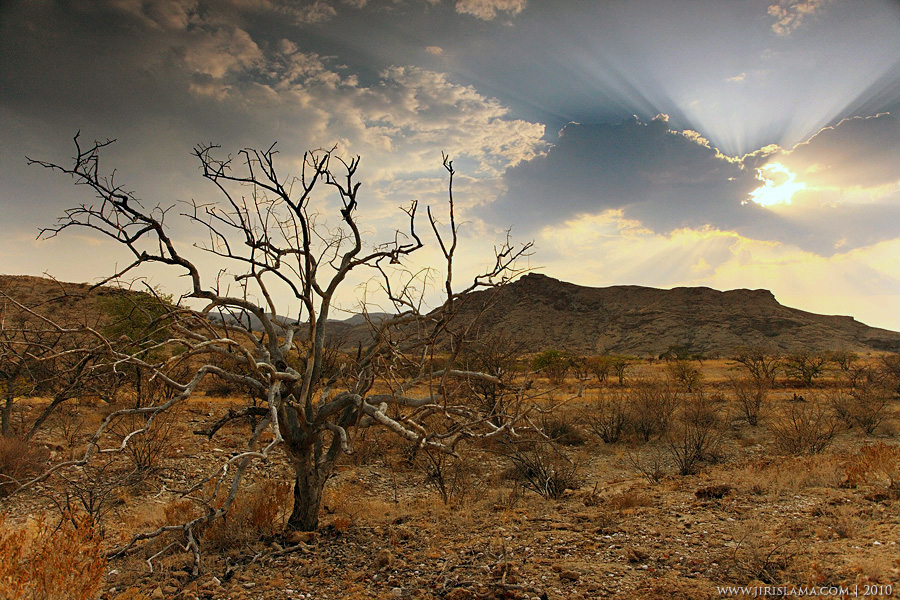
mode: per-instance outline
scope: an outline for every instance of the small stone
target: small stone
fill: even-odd
[[[155,600],[164,600],[165,598],[165,594],[162,588],[158,586],[155,589],[151,595],[151,598]]]
[[[394,587],[391,591],[391,596],[395,598],[399,598],[403,596],[403,591],[404,591],[402,587]]]
[[[577,571],[569,569],[565,569],[560,571],[559,575],[560,579],[572,581],[576,581],[580,578],[581,574]]]
[[[308,544],[314,542],[317,537],[317,532],[290,531],[285,537],[286,542],[294,545],[302,543]]]
[[[461,587],[457,587],[449,591],[444,597],[445,600],[470,600],[475,597],[474,593],[470,590],[466,588]]]
[[[639,548],[628,548],[625,553],[626,558],[629,563],[639,563],[643,562],[649,558],[649,553]]]
[[[386,568],[391,566],[394,561],[394,557],[390,550],[386,549],[381,549],[378,553],[376,557],[376,566],[379,568]]]

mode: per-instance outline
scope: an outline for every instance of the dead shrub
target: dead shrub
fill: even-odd
[[[871,436],[886,416],[886,409],[891,393],[881,385],[863,380],[854,388],[838,390],[828,396],[829,402],[835,412],[836,417],[849,428],[857,426],[867,434]]]
[[[666,434],[666,447],[681,475],[695,475],[703,464],[716,461],[719,455],[719,450],[722,440],[722,428],[717,399],[699,390],[687,397],[680,405],[676,414],[675,424]]]
[[[86,464],[79,468],[65,472],[59,472],[56,476],[62,483],[62,499],[56,501],[62,515],[87,514],[100,535],[104,535],[104,524],[108,515],[124,503],[123,494],[126,489],[141,480],[141,475],[134,470],[124,469],[113,460],[100,464]]]
[[[825,403],[819,402],[816,398],[806,402],[791,402],[774,418],[769,423],[769,428],[774,435],[774,444],[777,450],[786,454],[816,454],[821,452],[831,443],[838,428],[838,422],[833,413]]]
[[[667,452],[664,448],[654,446],[642,452],[628,452],[627,457],[630,465],[651,483],[659,483],[666,474],[669,464]]]
[[[12,528],[0,518],[0,578],[0,597],[10,600],[52,599],[57,600],[86,600],[98,597],[105,576],[106,562],[101,547],[101,541],[88,517],[72,521],[64,520],[57,528],[39,520],[30,527]]]
[[[737,576],[737,582],[748,583],[752,581],[759,581],[766,584],[773,584],[780,581],[783,573],[791,568],[801,551],[799,544],[792,538],[758,532],[749,528],[745,532],[734,537],[737,541],[730,553],[720,562]]]
[[[845,482],[850,487],[856,487],[860,485],[870,485],[885,486],[892,494],[900,499],[900,446],[890,446],[882,442],[875,444],[862,446],[857,453],[849,458],[845,468],[846,475]]]
[[[543,441],[539,441],[532,444],[515,446],[506,452],[506,457],[511,461],[516,479],[522,482],[524,486],[549,499],[558,499],[569,489],[576,489],[580,483],[577,473],[577,465],[553,443]]]
[[[729,383],[733,393],[740,413],[750,426],[757,426],[770,388],[770,382],[767,378],[729,377]]]
[[[460,504],[473,489],[474,480],[479,471],[478,464],[472,460],[469,452],[461,448],[457,450],[457,456],[452,455],[432,449],[426,448],[419,452],[417,459],[425,473],[425,484],[438,492],[445,505]]]
[[[629,410],[627,396],[622,390],[599,390],[597,397],[583,410],[582,417],[584,421],[592,431],[606,443],[611,444],[618,442],[624,432],[629,421]]]
[[[569,446],[580,446],[585,444],[586,440],[581,430],[575,425],[569,421],[563,418],[544,418],[542,425],[542,431],[549,439],[558,444]]]
[[[161,461],[171,455],[173,438],[173,427],[178,417],[174,413],[174,408],[157,415],[148,426],[147,419],[143,414],[127,414],[120,417],[111,425],[110,432],[112,439],[119,445],[127,439],[124,449],[124,453],[129,459],[135,470],[144,473],[151,472],[159,468]],[[146,429],[132,436],[132,433],[141,429]]]
[[[652,500],[647,494],[634,490],[627,490],[610,496],[606,502],[606,507],[617,512],[629,511],[640,507],[652,505]]]
[[[667,431],[670,424],[671,418],[677,404],[677,394],[675,389],[668,380],[652,379],[637,379],[632,386],[630,394],[631,416],[631,426],[636,435],[645,442],[649,441],[652,437],[663,434]]]
[[[39,450],[28,442],[16,437],[8,437],[0,436],[0,497],[5,496],[17,488],[20,480],[39,471],[45,459],[45,451]]]
[[[242,490],[235,498],[228,511],[222,518],[211,521],[200,533],[205,547],[216,550],[240,547],[266,537],[271,537],[283,531],[290,513],[290,503],[293,497],[291,483],[284,481],[253,484]]]

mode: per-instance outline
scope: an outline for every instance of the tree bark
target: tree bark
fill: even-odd
[[[318,523],[324,485],[328,477],[328,473],[324,473],[317,467],[312,446],[299,449],[292,449],[292,460],[295,471],[294,496],[294,503],[291,515],[288,521],[288,529],[302,531],[315,531],[318,527]]]
[[[2,409],[2,413],[0,413],[0,434],[5,437],[11,436],[11,423],[13,399],[11,392],[7,397]]]

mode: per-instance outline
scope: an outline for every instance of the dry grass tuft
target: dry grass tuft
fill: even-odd
[[[68,600],[85,600],[97,597],[104,579],[106,564],[100,545],[100,537],[95,531],[90,519],[86,517],[76,521],[66,520],[56,528],[43,521],[33,522],[31,527],[12,528],[7,525],[0,516],[0,555],[3,559],[0,563],[0,597],[9,600],[41,599]]]
[[[29,443],[16,437],[0,437],[0,498],[12,492],[18,485],[19,480],[32,474],[39,470],[44,460],[42,453]]]

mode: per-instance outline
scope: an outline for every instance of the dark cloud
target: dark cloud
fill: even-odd
[[[801,180],[817,185],[843,187],[871,187],[900,182],[900,120],[889,113],[865,118],[856,117],[843,120],[835,126],[823,129],[808,141],[797,145],[794,149],[785,155],[781,161],[795,172]]]
[[[516,218],[519,225],[531,228],[567,219],[583,213],[597,213],[610,208],[624,208],[626,216],[638,218],[656,231],[669,231],[673,228],[706,224],[725,225],[733,223],[742,210],[741,201],[759,184],[754,173],[720,154],[699,137],[670,130],[666,119],[659,117],[646,124],[635,118],[618,124],[590,125],[571,123],[560,132],[559,139],[547,154],[509,169],[506,174],[507,192],[495,205],[496,212]]]
[[[871,203],[847,202],[842,188],[862,189],[900,182],[900,165],[897,160],[900,137],[899,121],[888,114],[866,119],[848,119],[788,151],[771,146],[739,159],[723,156],[696,133],[672,131],[664,117],[644,123],[635,118],[618,124],[586,125],[572,123],[561,131],[558,142],[544,155],[510,168],[506,173],[507,192],[489,209],[492,221],[513,223],[525,231],[538,231],[541,227],[612,209],[620,209],[627,218],[635,219],[656,233],[666,234],[683,227],[712,227],[757,239],[789,243],[824,256],[894,238],[900,211],[900,193],[894,188]],[[793,206],[773,210],[748,202],[750,192],[762,185],[756,170],[768,162],[781,162],[793,170],[809,187],[795,196]]]

